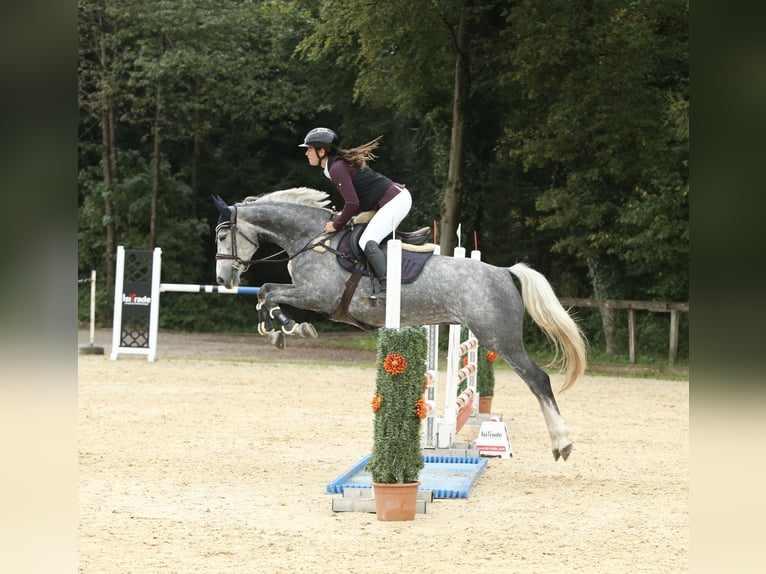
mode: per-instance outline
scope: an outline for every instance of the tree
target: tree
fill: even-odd
[[[356,72],[354,95],[360,103],[388,107],[395,106],[399,113],[410,113],[417,116],[422,123],[423,119],[447,116],[450,122],[448,160],[441,175],[443,190],[441,201],[441,248],[443,253],[451,253],[456,243],[460,201],[463,190],[466,155],[466,141],[471,102],[471,55],[477,43],[486,42],[485,32],[488,23],[498,20],[494,11],[502,2],[479,3],[469,0],[395,1],[372,4],[363,0],[353,0],[340,3],[328,0],[320,4],[316,30],[299,45],[299,53],[314,59],[332,54],[339,66],[352,66]],[[440,111],[447,107],[447,102],[451,102],[451,116]],[[436,147],[447,147],[446,142],[437,143]]]
[[[268,32],[265,3],[201,0],[176,2],[147,0],[83,0],[80,4],[81,55],[79,71],[83,134],[83,142],[90,140],[91,125],[100,127],[103,182],[98,187],[87,183],[80,190],[99,194],[104,198],[103,215],[108,237],[105,247],[105,257],[109,265],[108,284],[113,285],[113,257],[119,237],[119,222],[124,216],[114,212],[114,195],[121,177],[117,170],[119,147],[138,149],[149,158],[150,179],[147,247],[153,248],[161,235],[161,196],[163,182],[172,189],[181,178],[186,178],[194,196],[198,193],[200,163],[206,139],[226,124],[264,125],[253,117],[274,117],[289,107],[288,87],[277,89],[279,70],[269,59],[272,39]],[[82,165],[87,166],[93,156],[83,148]],[[95,205],[90,202],[89,217],[93,217]]]
[[[224,117],[240,117],[255,101],[255,96],[263,89],[265,69],[260,31],[259,5],[249,2],[221,2],[217,0],[176,1],[132,0],[121,14],[125,27],[130,26],[130,40],[125,42],[132,64],[129,70],[128,86],[132,104],[124,118],[145,130],[144,135],[151,138],[153,179],[150,231],[150,247],[156,243],[157,197],[159,193],[159,169],[164,141],[190,141],[192,150],[189,166],[191,187],[196,192],[198,163],[205,134]]]
[[[296,145],[309,128],[324,124],[337,129],[344,143],[351,145],[384,135],[376,168],[409,186],[415,201],[405,226],[440,219],[442,252],[450,253],[457,239],[453,228],[462,223],[464,246],[477,230],[484,259],[502,266],[526,260],[550,277],[560,294],[581,297],[685,299],[688,288],[688,127],[688,6],[685,2],[534,0],[394,0],[390,2],[277,0],[80,0],[80,266],[97,269],[112,258],[118,243],[134,248],[164,247],[163,268],[183,281],[209,282],[215,249],[208,237],[216,219],[208,195],[221,194],[228,202],[282,187],[310,185],[336,193],[318,170],[308,170]],[[252,283],[290,280],[281,266],[255,267],[247,276]]]
[[[116,137],[116,110],[119,91],[119,50],[115,43],[112,17],[105,0],[78,0],[79,49],[78,92],[78,105],[84,113],[86,129],[97,129],[100,142],[99,154],[102,173],[102,186],[95,191],[103,203],[103,224],[106,235],[105,253],[106,285],[110,288],[114,284],[116,241],[115,212],[112,198],[114,183],[118,176]]]
[[[649,292],[682,298],[688,297],[688,285],[676,284],[674,293],[664,287],[657,290],[657,270],[685,266],[688,259],[688,204],[685,191],[687,149],[668,113],[674,101],[688,102],[688,5],[684,2],[657,3],[639,0],[629,3],[609,1],[578,4],[565,0],[546,2],[522,0],[509,13],[514,33],[514,77],[534,112],[528,125],[506,131],[511,158],[527,170],[546,173],[551,184],[538,198],[539,229],[559,232],[553,252],[571,254],[586,265],[594,297],[601,299],[633,297]],[[673,206],[663,220],[649,220],[637,214],[642,203],[645,215],[664,206]],[[612,352],[612,313],[606,309],[603,316],[608,352]],[[637,255],[653,241],[672,246],[668,249],[651,249],[651,257]]]

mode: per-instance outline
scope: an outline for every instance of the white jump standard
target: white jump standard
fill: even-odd
[[[152,251],[127,250],[122,246],[117,246],[112,348],[110,360],[116,360],[119,354],[133,354],[146,355],[148,361],[156,360],[158,331],[160,293],[213,293],[258,295],[259,287],[240,286],[228,288],[217,285],[210,285],[167,283],[160,283],[162,249],[156,248]]]
[[[422,447],[426,449],[454,449],[457,435],[470,418],[474,417],[478,414],[479,395],[476,384],[476,377],[478,365],[478,340],[469,329],[467,340],[461,341],[462,326],[450,324],[444,406],[444,414],[441,418],[437,415],[438,325],[427,326],[429,333],[429,347],[426,396],[428,412],[423,428]],[[465,258],[465,248],[459,246],[454,249],[454,258]],[[481,256],[480,251],[474,249],[471,253],[471,259],[480,260]],[[467,379],[465,390],[458,395],[459,384]],[[466,356],[465,364],[461,366],[461,360]]]

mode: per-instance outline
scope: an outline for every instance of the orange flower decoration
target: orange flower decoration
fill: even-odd
[[[405,371],[407,367],[407,361],[400,353],[392,353],[385,357],[383,366],[385,371],[393,375],[399,375]]]
[[[381,404],[381,396],[377,394],[372,398],[371,404],[373,412],[378,412],[380,408]]]
[[[429,384],[429,378],[425,376],[423,388],[423,392],[425,393],[428,388]]]
[[[428,410],[427,405],[423,396],[417,402],[415,406],[415,412],[417,416],[421,419],[427,418]]]
[[[464,357],[463,358],[463,366],[467,366],[468,364],[468,357],[466,356]]]
[[[496,361],[498,357],[498,354],[492,351],[487,350],[486,357],[489,362],[492,363]]]

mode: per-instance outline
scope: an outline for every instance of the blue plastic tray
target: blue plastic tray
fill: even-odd
[[[446,457],[425,455],[424,460],[425,466],[420,472],[419,477],[420,483],[419,490],[432,491],[434,498],[467,498],[473,485],[488,464],[488,460],[480,457]],[[327,485],[326,492],[330,494],[342,494],[344,488],[372,488],[371,475],[364,469],[372,455],[368,454],[358,462]]]

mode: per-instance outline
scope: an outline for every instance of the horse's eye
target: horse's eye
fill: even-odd
[[[218,237],[218,241],[221,242],[225,241],[227,237],[227,234],[220,234]]]

